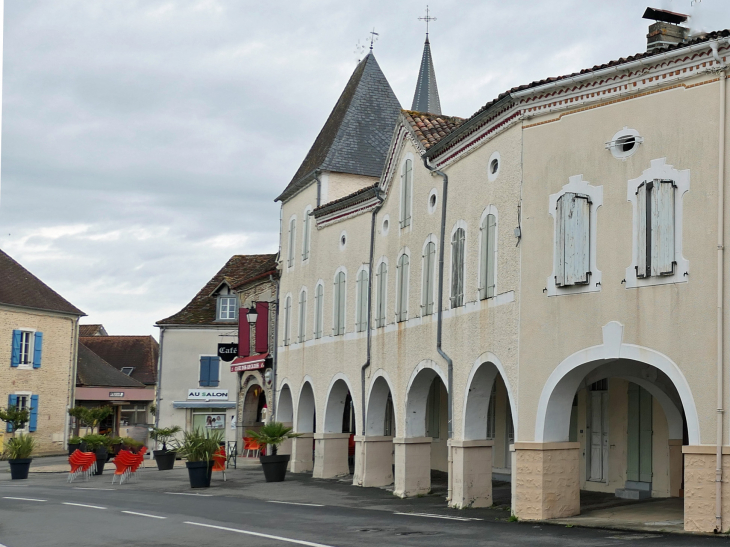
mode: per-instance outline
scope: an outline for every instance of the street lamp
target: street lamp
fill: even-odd
[[[251,325],[255,325],[256,322],[258,317],[258,314],[256,310],[256,302],[252,302],[246,315],[248,323]]]

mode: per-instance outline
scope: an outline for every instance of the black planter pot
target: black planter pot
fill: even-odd
[[[157,464],[158,470],[169,470],[173,469],[177,454],[175,451],[165,450],[153,450],[155,460]]]
[[[80,443],[77,443],[73,444],[68,444],[68,454],[71,455],[75,450],[80,448],[81,444]]]
[[[10,466],[11,476],[11,480],[27,479],[29,472],[30,463],[32,462],[32,458],[26,458],[24,459],[12,459],[8,460]]]
[[[290,460],[291,455],[279,455],[265,456],[261,455],[260,460],[265,476],[266,482],[279,482],[284,481],[287,469],[287,466]]]
[[[191,488],[202,488],[210,486],[213,465],[213,461],[202,461],[200,462],[186,462],[186,466],[188,470]]]
[[[97,468],[93,475],[103,475],[104,466],[107,460],[108,456],[108,451],[105,447],[101,447],[94,450],[96,457],[96,462]]]

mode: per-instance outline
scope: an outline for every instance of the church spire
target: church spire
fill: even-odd
[[[441,108],[433,63],[431,55],[428,27],[430,21],[437,20],[429,15],[429,10],[427,5],[426,17],[420,17],[419,20],[425,21],[427,26],[426,36],[420,69],[416,88],[412,105],[412,110],[422,112],[426,112],[436,114],[441,114]]]

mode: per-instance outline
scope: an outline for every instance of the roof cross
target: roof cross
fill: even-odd
[[[372,30],[369,34],[371,35],[370,44],[370,51],[374,50],[373,49],[373,46],[379,35],[379,33],[376,33],[373,27],[373,32]]]
[[[431,17],[429,14],[429,8],[427,4],[426,11],[426,16],[424,17],[419,17],[418,20],[427,22],[426,23],[426,35],[428,38],[429,30],[429,22],[431,21],[435,21],[436,19],[435,17]]]

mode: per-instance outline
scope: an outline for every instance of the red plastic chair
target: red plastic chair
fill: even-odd
[[[70,455],[68,460],[71,467],[71,469],[69,473],[68,482],[72,482],[78,475],[83,475],[87,481],[90,475],[90,474],[96,470],[96,457],[94,453],[90,452],[82,452],[77,449]]]
[[[129,479],[132,467],[136,460],[131,452],[125,450],[121,450],[114,459],[113,462],[115,465],[116,469],[112,478],[112,484],[114,484],[115,477],[119,476],[120,480],[119,484],[121,485],[125,478]]]
[[[225,475],[226,467],[226,463],[227,459],[224,447],[220,447],[213,455],[213,462],[214,462],[212,470],[214,472],[223,472],[223,477],[225,483],[226,480],[226,473]]]

